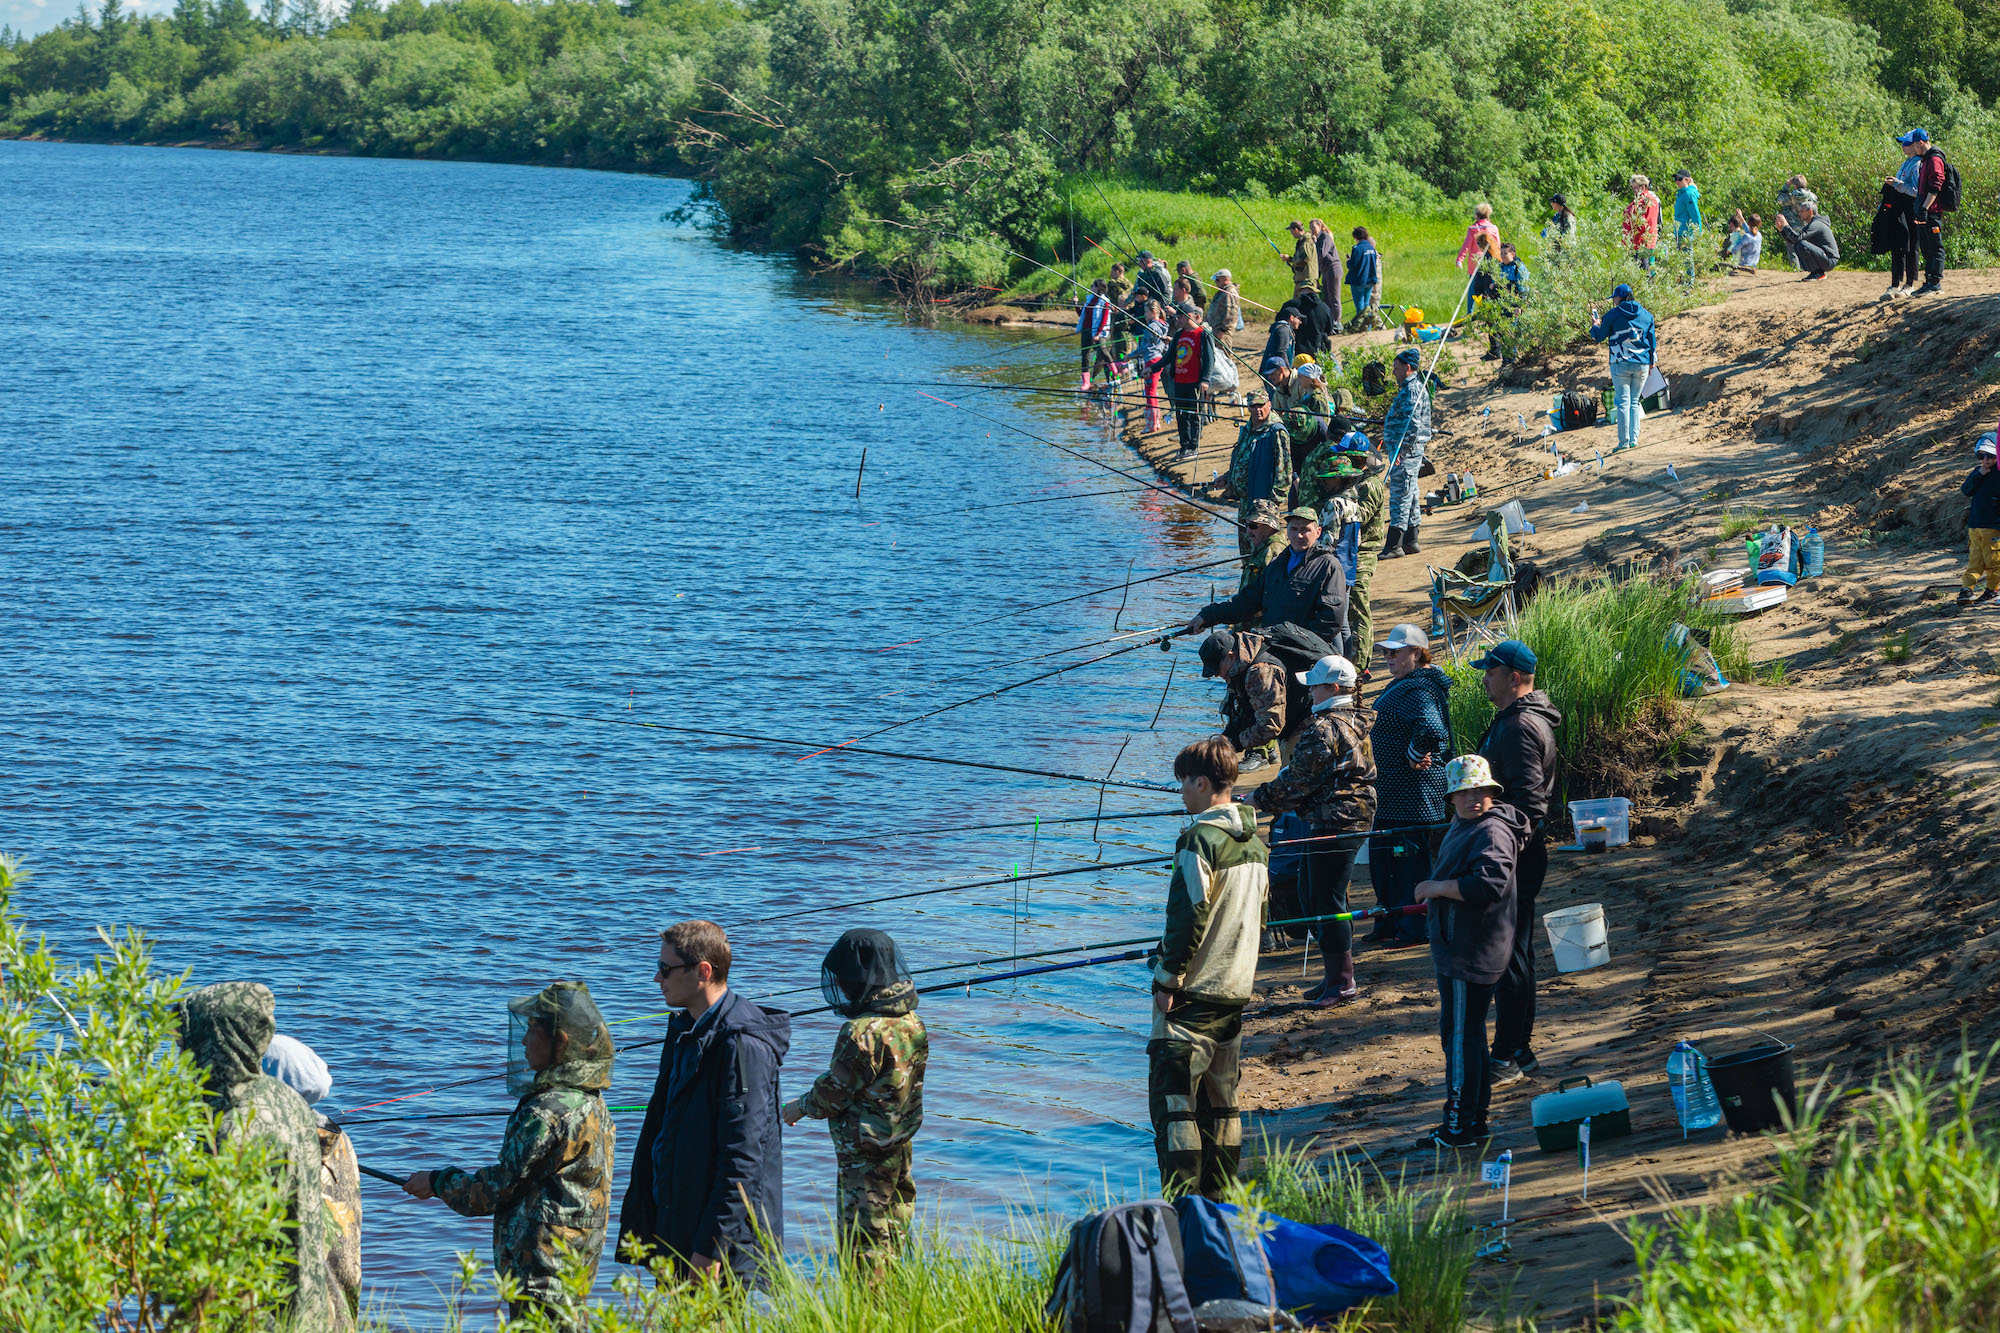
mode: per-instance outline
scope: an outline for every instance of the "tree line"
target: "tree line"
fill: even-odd
[[[1923,123],[1960,163],[1970,195],[1993,192],[2000,89],[2000,0],[1218,0],[1148,7],[1121,0],[569,0],[355,0],[340,13],[321,0],[179,0],[171,16],[134,17],[114,0],[29,40],[0,30],[0,133],[155,142],[205,142],[587,166],[695,176],[737,238],[867,272],[921,262],[945,285],[996,282],[1022,252],[1046,258],[1065,249],[1063,180],[1105,173],[1164,188],[1362,202],[1372,208],[1434,215],[1487,199],[1502,220],[1527,225],[1549,193],[1613,190],[1633,171],[1694,170],[1711,201],[1765,202],[1791,172],[1807,172],[1841,225],[1865,224],[1882,175],[1898,160],[1891,133]],[[1954,262],[1976,261],[2000,249],[1990,207],[1956,231]]]

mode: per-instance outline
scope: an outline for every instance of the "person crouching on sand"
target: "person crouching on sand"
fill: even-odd
[[[1467,754],[1446,765],[1446,787],[1454,818],[1433,862],[1433,876],[1415,886],[1414,900],[1429,903],[1428,935],[1440,993],[1440,1038],[1446,1062],[1447,1086],[1442,1124],[1430,1136],[1437,1145],[1454,1149],[1475,1147],[1489,1137],[1487,1113],[1491,1090],[1486,1020],[1495,988],[1506,969],[1515,943],[1515,864],[1530,831],[1527,818],[1512,806],[1497,801],[1502,791],[1483,756]]]

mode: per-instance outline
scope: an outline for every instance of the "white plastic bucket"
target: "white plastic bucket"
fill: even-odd
[[[1630,802],[1625,798],[1609,798],[1594,800],[1574,801],[1568,803],[1573,823],[1578,829],[1587,824],[1604,824],[1608,831],[1606,845],[1612,847],[1629,844],[1629,830]]]
[[[1543,919],[1558,972],[1569,973],[1589,969],[1608,962],[1610,957],[1605,916],[1601,904],[1593,903],[1545,913]]]

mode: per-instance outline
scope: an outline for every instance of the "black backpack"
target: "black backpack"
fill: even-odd
[[[1062,1333],[1196,1333],[1197,1325],[1183,1275],[1183,1252],[1178,1215],[1170,1204],[1158,1201],[1113,1206],[1074,1223],[1045,1312]]]
[[[1370,397],[1379,396],[1388,391],[1388,374],[1385,364],[1379,361],[1370,361],[1363,366],[1361,378],[1363,394]]]
[[[1944,162],[1944,180],[1938,195],[1937,208],[1939,212],[1956,212],[1960,209],[1962,186],[1959,171],[1940,150],[1932,149],[1924,156],[1936,155]]]
[[[1600,413],[1601,401],[1598,396],[1579,389],[1565,390],[1562,399],[1562,418],[1561,429],[1566,432],[1590,427],[1596,425]]]
[[[1292,622],[1282,622],[1275,625],[1254,628],[1246,632],[1265,636],[1267,640],[1263,653],[1277,660],[1284,668],[1287,688],[1286,707],[1286,736],[1296,735],[1310,713],[1309,690],[1298,683],[1298,676],[1308,671],[1322,658],[1335,654],[1339,650],[1320,636]]]

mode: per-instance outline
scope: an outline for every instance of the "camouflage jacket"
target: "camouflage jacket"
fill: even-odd
[[[1239,583],[1239,592],[1261,577],[1270,563],[1288,550],[1287,534],[1282,529],[1273,533],[1260,548],[1252,549],[1244,558],[1242,571]]]
[[[1361,509],[1361,552],[1363,560],[1372,568],[1377,550],[1387,537],[1387,493],[1386,458],[1378,452],[1371,452],[1368,461],[1369,475],[1358,483],[1353,493]]]
[[[615,1128],[600,1091],[610,1083],[611,1056],[593,1051],[541,1072],[508,1121],[497,1164],[471,1171],[449,1166],[434,1173],[432,1187],[439,1198],[462,1216],[493,1216],[494,1266],[519,1281],[528,1300],[557,1307],[566,1299],[557,1278],[571,1254],[583,1254],[594,1272],[604,1243],[609,1216]]]
[[[1342,478],[1332,475],[1338,467],[1337,441],[1329,441],[1316,448],[1301,470],[1297,503],[1324,510],[1336,494],[1352,500],[1360,510],[1362,546],[1372,542],[1378,547],[1386,537],[1386,458],[1377,451],[1369,451],[1364,476],[1359,478]]]
[[[1293,459],[1303,459],[1326,439],[1333,411],[1331,399],[1323,389],[1311,388],[1300,394],[1284,414],[1283,420],[1290,439]]]
[[[845,1157],[882,1155],[910,1141],[923,1121],[922,1087],[928,1058],[928,1038],[924,1023],[915,1013],[917,998],[912,982],[902,981],[874,993],[870,1012],[848,1020],[839,1032],[830,1064],[796,1104],[806,1117],[827,1119],[838,1152]]]
[[[1376,802],[1376,771],[1367,719],[1353,706],[1327,708],[1314,712],[1299,737],[1289,763],[1273,779],[1256,789],[1252,802],[1262,812],[1298,811],[1315,830],[1363,831],[1372,825]]]
[[[288,1196],[288,1218],[294,1228],[295,1248],[286,1266],[296,1283],[293,1297],[271,1326],[278,1333],[329,1333],[334,1313],[329,1294],[317,1118],[302,1098],[284,1083],[263,1073],[260,1061],[276,1029],[274,995],[259,983],[229,982],[202,987],[191,994],[183,1004],[181,1045],[205,1073],[219,1143],[242,1140],[267,1144]]]
[[[1260,499],[1272,499],[1284,510],[1292,488],[1293,474],[1288,437],[1281,423],[1271,420],[1260,429],[1247,422],[1241,428],[1231,458],[1227,485],[1238,500],[1238,522],[1246,522],[1250,506]]]
[[[1229,679],[1221,708],[1226,738],[1240,751],[1247,752],[1280,738],[1286,731],[1287,711],[1286,668],[1277,659],[1263,652],[1265,637],[1239,631],[1239,650],[1251,653],[1251,660]]]
[[[361,1244],[362,1210],[357,1157],[352,1142],[338,1126],[322,1123],[317,1132],[320,1147],[322,1200],[327,1218],[325,1236],[334,1328],[344,1331],[357,1326],[361,1279]]]

